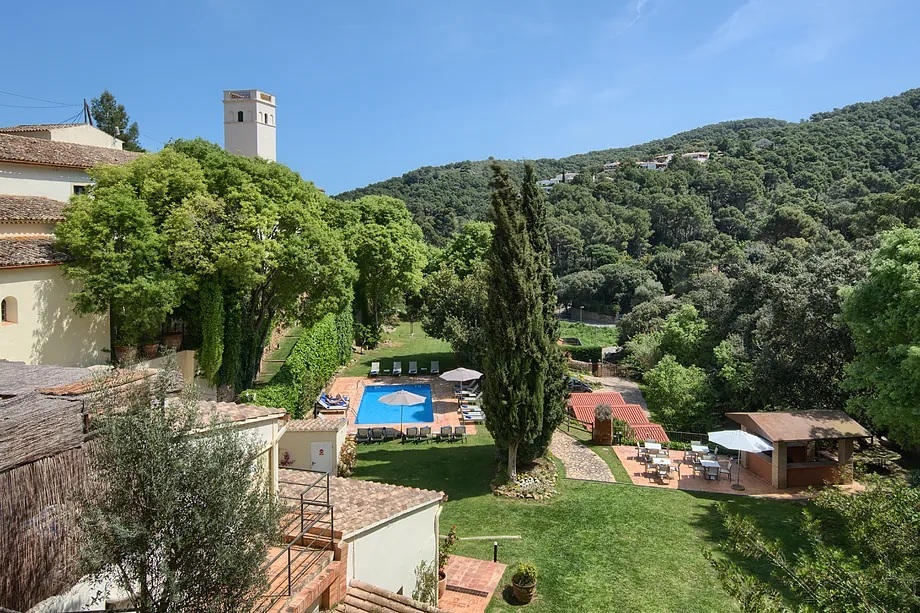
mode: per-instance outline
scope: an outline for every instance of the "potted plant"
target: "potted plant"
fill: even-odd
[[[512,577],[512,587],[514,596],[517,601],[523,604],[529,603],[532,599],[536,589],[537,575],[537,569],[531,562],[523,562],[519,564]]]
[[[115,326],[113,342],[115,361],[121,364],[130,363],[136,361],[137,355],[137,347],[138,337],[135,330],[129,325],[125,323],[120,322]]]
[[[150,359],[156,358],[159,351],[160,343],[158,339],[156,339],[156,329],[152,330],[148,330],[143,336],[143,340],[142,347],[145,358]]]
[[[457,540],[456,526],[452,526],[447,535],[440,544],[438,554],[438,598],[442,597],[446,590],[446,566],[449,560],[452,551],[456,544]]]

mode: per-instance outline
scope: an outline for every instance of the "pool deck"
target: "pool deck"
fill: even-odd
[[[337,377],[326,391],[331,395],[340,394],[349,397],[351,409],[345,415],[348,422],[347,433],[354,434],[358,427],[354,422],[363,394],[365,387],[369,385],[398,385],[427,384],[431,386],[434,422],[403,422],[403,428],[410,426],[431,426],[434,433],[442,426],[451,426],[466,425],[468,434],[476,434],[476,424],[464,423],[459,410],[459,404],[454,394],[454,384],[431,375],[419,375],[421,376],[345,377]],[[382,424],[361,424],[361,427],[388,427],[399,428],[399,422]]]

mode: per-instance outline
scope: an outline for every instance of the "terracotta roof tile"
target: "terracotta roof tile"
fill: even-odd
[[[657,424],[645,423],[647,424],[639,424],[630,426],[633,432],[635,439],[641,441],[651,439],[661,443],[665,443],[669,442],[669,438],[661,425]]]
[[[53,248],[54,239],[53,235],[1,235],[0,240],[0,268],[8,267],[38,265],[59,263],[68,259],[66,254]]]
[[[330,502],[334,505],[335,519],[335,528],[345,536],[359,532],[385,520],[398,517],[413,509],[445,500],[446,496],[443,492],[393,485],[361,480],[336,477],[330,477]],[[279,483],[283,494],[290,496],[299,496],[305,486],[314,484],[318,476],[316,472],[288,469],[280,469],[279,474]]]
[[[618,405],[622,405],[626,404],[622,395],[618,392],[579,392],[571,393],[567,401],[569,405],[574,407],[581,406],[589,406],[593,410],[598,404]]]
[[[67,205],[67,203],[40,196],[29,196],[0,194],[0,222],[25,222],[44,221],[55,222],[63,220],[63,210]]]
[[[290,421],[287,427],[288,431],[329,431],[336,432],[347,426],[347,421],[344,417],[334,418],[319,417],[314,419],[295,419]]]
[[[199,406],[203,419],[207,423],[212,415],[221,421],[237,422],[266,417],[286,418],[287,412],[283,409],[254,405],[225,402],[205,401],[199,401]]]
[[[849,438],[866,438],[872,436],[867,430],[843,411],[835,410],[806,410],[802,411],[781,412],[726,413],[726,417],[744,426],[755,434],[763,434],[770,442],[785,441],[802,441]]]
[[[639,405],[627,405],[623,404],[617,405],[610,405],[613,418],[621,420],[631,425],[637,425],[649,423],[648,418],[645,413]],[[578,421],[586,424],[593,425],[595,418],[595,410],[596,404],[592,406],[582,405],[570,407],[570,411]]]
[[[358,580],[354,578],[350,583],[345,597],[338,605],[335,610],[341,613],[365,612],[370,613],[446,613],[446,610],[413,600],[413,599]]]
[[[64,124],[27,124],[4,127],[0,127],[0,133],[34,132],[39,131],[47,131],[55,129],[72,128],[85,124]]]
[[[56,396],[81,396],[105,388],[118,387],[145,379],[154,375],[156,371],[144,369],[138,370],[118,370],[113,374],[107,373],[88,377],[73,383],[36,389],[39,393]]]
[[[142,154],[122,150],[41,139],[0,133],[0,161],[28,163],[71,168],[87,168],[102,164],[122,164],[132,161]]]

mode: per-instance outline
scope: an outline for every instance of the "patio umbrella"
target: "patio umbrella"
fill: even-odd
[[[451,381],[460,382],[460,390],[462,395],[462,386],[464,381],[478,379],[483,376],[481,372],[471,369],[461,367],[441,373],[440,378],[447,381]]]
[[[725,448],[740,451],[757,453],[758,452],[771,451],[774,447],[763,439],[757,436],[741,430],[725,430],[708,433],[708,438],[710,442],[717,444]],[[732,485],[732,489],[739,490],[746,489],[740,485],[740,453],[739,458],[738,475],[736,483]]]
[[[403,425],[403,408],[406,406],[412,406],[422,404],[426,401],[426,397],[404,390],[401,390],[380,396],[379,400],[382,403],[393,406],[400,405],[400,433],[402,433]]]

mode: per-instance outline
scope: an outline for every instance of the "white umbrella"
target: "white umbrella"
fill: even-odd
[[[426,401],[426,397],[404,390],[401,390],[380,396],[379,401],[388,405],[400,405],[400,433],[402,433],[403,421],[403,410],[404,406],[410,406],[422,404]]]
[[[726,430],[707,433],[709,441],[728,449],[747,452],[759,452],[772,451],[773,446],[762,438],[744,431],[738,430]],[[732,485],[732,489],[739,490],[744,490],[744,487],[740,485],[740,456],[739,461],[737,482]]]
[[[440,378],[447,381],[456,381],[460,382],[460,390],[462,396],[463,382],[466,381],[478,379],[483,376],[481,372],[471,369],[461,367],[441,373]]]

